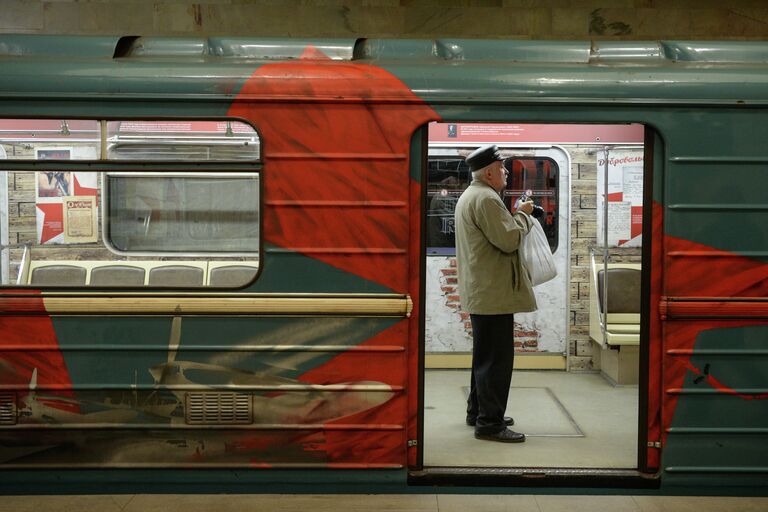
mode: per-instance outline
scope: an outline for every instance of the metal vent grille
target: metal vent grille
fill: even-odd
[[[15,393],[4,392],[0,394],[0,425],[15,425],[17,422],[17,410]]]
[[[187,424],[214,425],[247,424],[252,423],[252,400],[249,394],[229,392],[196,392],[186,394],[185,418]]]

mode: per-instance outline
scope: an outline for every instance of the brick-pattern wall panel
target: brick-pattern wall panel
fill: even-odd
[[[571,175],[572,194],[571,199],[571,272],[570,293],[569,362],[571,370],[594,370],[592,351],[594,346],[589,336],[590,287],[591,271],[591,250],[597,246],[597,166],[595,153],[596,148],[585,146],[569,147],[572,162]],[[611,262],[641,263],[641,248],[611,248],[610,253]]]
[[[592,369],[592,349],[589,334],[589,305],[590,253],[596,242],[596,158],[592,149],[585,147],[570,148],[572,162],[571,175],[571,269],[569,325],[569,364],[571,370],[585,370]]]
[[[444,267],[439,269],[439,284],[443,303],[454,312],[461,325],[468,340],[471,340],[472,332],[472,325],[469,313],[461,309],[460,297],[458,291],[457,261],[455,257],[446,258],[446,263]],[[539,338],[540,334],[539,331],[527,329],[519,323],[515,321],[514,344],[516,352],[535,352],[539,351]],[[468,345],[467,350],[471,349],[471,345]]]

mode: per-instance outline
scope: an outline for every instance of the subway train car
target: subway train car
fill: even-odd
[[[768,475],[768,44],[739,42],[564,42],[453,40],[293,40],[240,38],[85,37],[2,35],[0,41],[0,475],[2,493],[98,492],[530,492],[766,494]],[[558,377],[596,378],[628,400],[590,399],[568,416],[577,433],[544,433],[517,447],[484,442],[435,416],[433,369],[466,368],[468,331],[455,290],[451,205],[469,181],[462,157],[486,142],[500,145],[512,175],[503,196],[510,206],[525,192],[545,210],[541,222],[558,266],[558,278],[536,289],[541,311],[519,319],[515,380],[538,367],[543,384],[530,385],[523,394],[548,393]],[[598,443],[574,458],[524,457],[528,449],[575,445],[594,436],[593,424],[614,421],[626,438]],[[493,457],[508,451],[512,462],[480,461],[455,454],[460,443],[439,436],[454,431]],[[620,462],[587,462],[594,454],[627,449]],[[525,432],[527,419],[516,412],[518,427]],[[463,424],[461,399],[453,415]],[[545,413],[535,402],[528,414]]]

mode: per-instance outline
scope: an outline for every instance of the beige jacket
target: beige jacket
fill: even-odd
[[[530,216],[522,212],[511,214],[493,188],[481,181],[473,181],[458,200],[455,212],[456,240],[459,294],[463,310],[473,314],[492,315],[534,311],[537,307],[528,272],[523,265],[518,249],[524,237],[530,230],[534,221]]]

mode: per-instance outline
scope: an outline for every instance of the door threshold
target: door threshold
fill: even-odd
[[[409,485],[486,487],[500,486],[511,487],[604,487],[642,489],[658,488],[661,480],[654,474],[643,473],[633,469],[581,468],[501,467],[447,467],[441,466],[409,471],[408,478]]]

